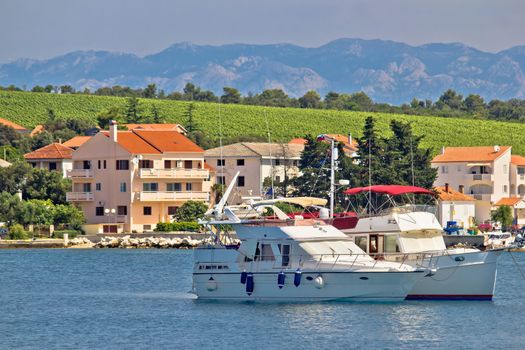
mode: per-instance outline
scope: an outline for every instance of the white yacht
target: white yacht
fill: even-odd
[[[345,190],[345,195],[357,195],[364,192],[367,196],[366,214],[355,218],[353,224],[340,226],[334,221],[334,225],[339,227],[364,251],[378,259],[402,261],[414,265],[421,264],[421,254],[428,254],[424,259],[424,264],[436,269],[435,273],[429,278],[420,279],[409,292],[407,299],[446,299],[469,300],[491,300],[494,294],[497,270],[497,259],[503,250],[488,250],[482,251],[472,248],[446,248],[443,237],[443,230],[434,213],[435,206],[416,205],[409,202],[414,195],[422,194],[431,196],[434,194],[426,189],[410,186],[384,186],[378,185]],[[372,199],[372,195],[387,198],[382,202]],[[401,195],[407,204],[399,205],[397,200],[401,201]],[[405,260],[408,253],[409,259]]]
[[[273,204],[253,204],[253,210],[260,213],[268,207],[273,213],[271,218],[260,217],[242,220],[224,206],[224,212],[229,220],[216,220],[207,222],[215,237],[215,243],[194,250],[193,290],[199,299],[273,301],[316,301],[347,300],[402,301],[417,282],[432,274],[425,266],[408,265],[401,262],[395,262],[375,260],[368,255],[343,233],[334,227],[319,220],[296,217],[292,219]],[[241,245],[227,245],[219,228],[223,225],[230,225],[235,231]]]

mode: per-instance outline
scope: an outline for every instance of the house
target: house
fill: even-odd
[[[52,171],[60,171],[64,177],[66,177],[67,171],[73,169],[73,164],[72,157],[73,149],[70,148],[59,143],[53,143],[31,152],[24,155],[26,161],[35,168],[46,169]]]
[[[435,187],[438,197],[438,208],[437,216],[440,223],[443,227],[446,227],[448,221],[455,221],[459,227],[468,228],[475,224],[475,198],[460,192],[452,189],[447,185],[440,187]]]
[[[0,167],[4,168],[8,167],[12,165],[13,164],[3,159],[0,159]]]
[[[338,143],[342,144],[345,154],[350,157],[354,157],[358,149],[358,145],[356,141],[352,137],[350,133],[347,136],[339,134],[324,134],[329,139],[333,139]],[[291,140],[290,139],[289,144],[299,144],[306,145],[307,140],[303,138],[295,138]]]
[[[269,143],[241,142],[207,150],[204,155],[206,162],[216,168],[216,183],[228,185],[238,171],[240,172],[234,191],[231,196],[230,204],[241,203],[243,197],[260,197],[267,193],[270,187],[271,179],[276,183],[284,181],[285,177],[292,178],[299,175],[299,161],[305,144]]]
[[[76,136],[72,138],[63,143],[63,145],[71,148],[75,150],[77,149],[83,144],[91,138],[93,136]]]
[[[151,124],[124,124],[124,126],[126,126],[128,130],[159,130],[172,131],[176,131],[185,135],[187,135],[187,131],[182,125],[178,124],[159,123],[155,123]]]
[[[491,211],[502,198],[510,198],[521,197],[525,195],[525,158],[520,156],[512,155],[512,146],[484,146],[480,147],[444,147],[441,153],[432,160],[432,167],[437,168],[437,177],[434,186],[444,186],[447,182],[451,188],[463,193],[473,196],[476,200],[476,222],[482,222],[490,220]]]
[[[117,131],[117,123],[112,121],[109,131],[100,132],[86,141],[73,152],[73,169],[67,173],[72,182],[72,191],[67,193],[67,200],[76,203],[82,208],[87,222],[84,228],[86,232],[95,233],[122,232],[141,232],[153,230],[158,222],[170,221],[178,208],[188,200],[200,201],[209,204],[213,170],[205,166],[204,157],[204,150],[177,131],[135,129],[130,131]]]
[[[521,226],[525,225],[525,199],[522,197],[512,197],[508,198],[506,197],[500,199],[495,205],[496,207],[505,205],[511,207],[514,221],[513,223]]]
[[[10,127],[11,127],[21,134],[29,134],[30,132],[29,130],[24,127],[20,125],[10,121],[6,119],[0,118],[0,124]]]

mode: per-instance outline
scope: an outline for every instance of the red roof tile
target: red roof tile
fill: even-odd
[[[435,187],[435,189],[438,194],[440,200],[443,201],[475,201],[475,198],[471,196],[465,194],[454,190],[449,187],[448,192],[445,192],[445,187]]]
[[[132,154],[159,154],[162,152],[154,147],[137,135],[132,131],[120,131],[119,129],[117,137],[117,143],[125,149]],[[104,131],[102,132],[105,136],[109,137],[109,131]]]
[[[6,119],[0,118],[0,124],[2,124],[13,128],[18,131],[27,131],[27,129],[22,126],[19,125]]]
[[[501,198],[495,205],[496,206],[511,206],[511,207],[522,201],[522,198],[520,197],[511,197],[513,198],[503,197],[505,198]]]
[[[93,136],[76,136],[72,138],[63,143],[63,145],[68,147],[75,148],[79,147],[91,138]]]
[[[45,146],[34,151],[26,154],[24,156],[25,159],[71,159],[73,150],[68,147],[58,143],[52,143],[52,144]]]
[[[495,150],[495,146],[484,146],[480,147],[447,147],[444,149],[444,153],[437,155],[432,161],[432,163],[455,162],[490,162],[495,160],[505,153],[506,151],[510,149],[510,146],[501,146],[498,151]]]
[[[511,158],[511,163],[520,166],[525,166],[525,157],[517,155],[512,155]]]

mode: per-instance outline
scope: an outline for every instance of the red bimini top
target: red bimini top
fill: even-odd
[[[373,185],[375,186],[358,187],[345,190],[343,194],[353,195],[360,194],[358,193],[368,192],[392,195],[393,196],[405,194],[409,193],[416,194],[423,194],[434,195],[433,192],[423,188],[414,186],[390,185]]]

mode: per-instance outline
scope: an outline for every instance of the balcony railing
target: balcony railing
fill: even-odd
[[[471,196],[472,196],[477,200],[487,201],[491,201],[491,198],[492,194],[471,194]]]
[[[94,200],[94,196],[93,192],[67,192],[66,195],[66,200],[69,201],[92,201]]]
[[[137,192],[139,201],[171,201],[188,200],[209,201],[209,192],[196,191],[178,192],[146,192]]]
[[[93,178],[94,174],[92,169],[68,169],[66,173],[67,178],[74,179],[89,179]]]
[[[492,174],[471,174],[474,181],[493,181],[494,179],[494,175]]]
[[[209,177],[209,169],[191,169],[177,168],[175,169],[140,169],[138,174],[140,178],[183,178],[204,179]]]

